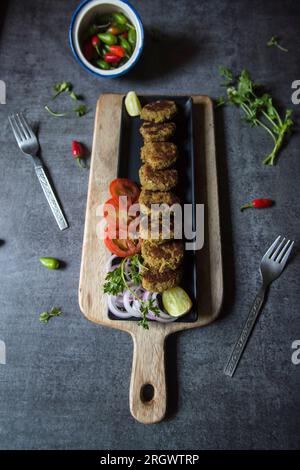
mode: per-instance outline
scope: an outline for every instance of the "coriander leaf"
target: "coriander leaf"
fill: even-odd
[[[122,267],[120,264],[120,266],[116,268],[112,271],[106,274],[105,282],[103,287],[105,293],[113,295],[117,295],[121,293],[125,290],[125,284],[122,275]]]
[[[74,101],[78,101],[80,97],[78,96],[80,95],[78,95],[72,91],[69,93],[69,95]]]
[[[215,100],[215,108],[221,107],[222,106],[226,104],[226,101],[224,97],[222,96],[218,97]]]
[[[81,117],[84,116],[87,112],[88,110],[86,105],[83,104],[79,106],[73,111],[79,116],[77,117]]]
[[[50,317],[49,313],[45,311],[46,312],[42,312],[39,317],[39,320],[44,323],[48,323],[48,322],[50,318]]]
[[[141,278],[140,269],[142,265],[141,262],[140,256],[141,255],[137,254],[133,256],[132,256],[130,260],[129,273],[130,271],[130,277],[134,284],[134,285],[138,285],[141,284]]]
[[[151,299],[146,303],[148,303],[147,308],[148,306],[148,311],[151,311],[156,316],[160,316],[160,309],[156,302],[156,299]]]
[[[70,82],[64,81],[57,84],[53,87],[56,94],[51,98],[54,100],[60,94],[67,91],[70,92],[72,91],[72,85]]]
[[[62,313],[61,309],[57,307],[53,307],[50,312],[50,316],[52,317],[57,316],[61,316],[62,314]]]
[[[138,325],[143,327],[144,329],[149,330],[149,324],[148,319],[143,317],[142,319],[138,321]]]
[[[279,44],[279,40],[278,36],[272,36],[270,40],[267,42],[267,46],[270,47],[276,47],[282,51],[284,52],[288,52],[288,49],[285,48]]]
[[[62,313],[61,309],[57,307],[53,307],[50,311],[50,312],[45,311],[40,314],[39,319],[42,323],[48,323],[50,319],[50,318],[55,317],[61,316],[62,314]]]
[[[228,86],[233,80],[233,74],[231,70],[223,66],[219,66],[219,74],[225,79],[224,84],[224,86]]]

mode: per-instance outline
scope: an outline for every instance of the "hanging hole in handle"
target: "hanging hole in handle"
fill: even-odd
[[[154,397],[154,387],[150,384],[145,384],[141,389],[141,398],[142,402],[147,404],[147,403],[151,402]]]

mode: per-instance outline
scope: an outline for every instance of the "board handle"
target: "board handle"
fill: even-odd
[[[165,336],[161,331],[153,329],[150,335],[148,330],[144,330],[140,327],[140,331],[132,335],[134,344],[133,359],[130,389],[130,409],[134,418],[140,422],[146,424],[151,424],[161,421],[165,416],[167,399],[165,369]]]

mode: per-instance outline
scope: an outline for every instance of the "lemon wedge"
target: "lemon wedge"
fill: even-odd
[[[125,106],[127,111],[129,115],[133,117],[138,116],[140,115],[142,107],[138,97],[134,91],[130,91],[126,96],[125,101]]]
[[[162,297],[162,301],[164,308],[170,316],[175,317],[179,317],[186,314],[192,307],[192,302],[189,296],[185,291],[185,290],[180,287],[175,287],[167,290],[163,292]]]

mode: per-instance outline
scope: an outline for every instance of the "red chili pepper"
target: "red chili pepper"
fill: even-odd
[[[85,167],[85,164],[83,162],[83,156],[84,152],[83,147],[81,143],[77,141],[72,141],[72,154],[74,159],[78,162],[79,166],[84,167]]]
[[[125,56],[125,50],[122,46],[118,45],[113,45],[109,47],[109,49],[112,54],[117,56],[121,58]]]
[[[254,208],[256,209],[269,207],[273,205],[274,203],[275,202],[271,199],[266,199],[268,198],[262,199],[264,198],[258,198],[260,199],[255,199],[248,203],[241,206],[241,211],[242,211],[247,208]]]
[[[118,63],[121,59],[121,57],[113,54],[106,53],[104,56],[105,61],[109,63]]]
[[[91,40],[91,44],[95,47],[99,45],[100,44],[100,40],[98,36],[97,35],[93,35],[95,36],[92,36]]]
[[[90,41],[86,41],[83,46],[83,54],[85,58],[89,61],[93,58],[94,50],[94,49]]]

